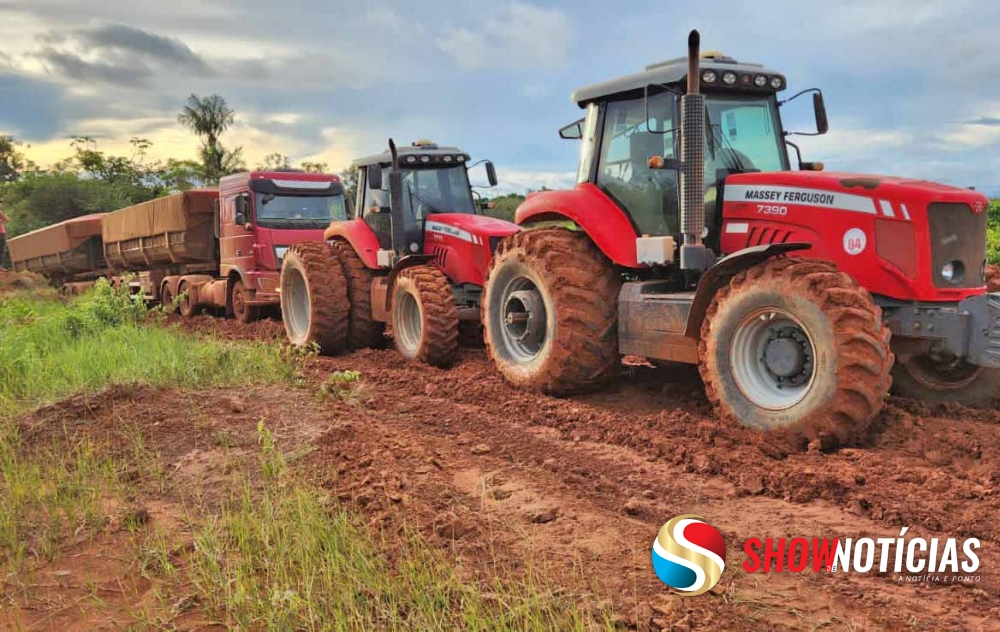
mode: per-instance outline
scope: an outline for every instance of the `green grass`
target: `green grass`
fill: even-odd
[[[0,302],[0,410],[15,413],[80,392],[93,392],[112,384],[141,382],[156,386],[202,387],[215,385],[268,383],[293,379],[296,367],[285,358],[277,345],[261,343],[229,343],[211,340],[203,340],[159,327],[145,326],[145,321],[157,315],[147,313],[143,304],[102,282],[90,293],[71,303],[36,297],[14,297]]]

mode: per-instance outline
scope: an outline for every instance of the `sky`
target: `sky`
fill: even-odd
[[[498,167],[502,192],[573,184],[578,144],[558,138],[557,129],[581,115],[568,96],[577,87],[640,70],[647,64],[683,55],[688,30],[699,28],[704,50],[719,50],[739,60],[761,63],[787,75],[790,94],[814,86],[824,90],[831,131],[824,137],[799,139],[806,160],[823,160],[828,169],[919,177],[1000,194],[1000,61],[993,51],[1000,15],[1000,2],[955,0],[845,0],[835,3],[769,0],[751,2],[666,0],[621,2],[496,0],[482,3],[445,0],[293,0],[275,1],[157,0],[0,0],[0,132],[28,142],[27,156],[43,166],[69,155],[72,136],[93,136],[102,150],[127,155],[132,136],[153,141],[149,159],[196,158],[197,140],[177,122],[177,114],[189,94],[221,94],[237,112],[237,122],[222,140],[228,146],[241,146],[251,167],[272,151],[342,169],[355,157],[381,151],[390,136],[403,143],[422,138],[461,146],[476,159],[491,158]],[[786,130],[813,131],[811,101],[804,98],[782,107]]]

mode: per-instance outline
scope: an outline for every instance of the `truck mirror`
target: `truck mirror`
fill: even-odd
[[[382,167],[378,164],[368,165],[366,172],[366,177],[367,185],[370,190],[382,190]]]
[[[582,139],[583,135],[583,123],[584,119],[580,119],[564,127],[559,130],[559,136],[564,139],[577,140]]]
[[[220,239],[220,199],[216,198],[214,201],[213,218],[213,232],[216,239]]]
[[[488,182],[490,187],[494,187],[498,185],[498,180],[495,167],[492,161],[485,161],[484,166],[486,171],[487,177]]]
[[[821,92],[815,92],[813,95],[813,102],[817,129],[817,133],[821,135],[827,133],[829,126],[823,96]]]
[[[242,226],[246,224],[246,198],[242,195],[235,197],[235,212],[234,223],[239,226]]]

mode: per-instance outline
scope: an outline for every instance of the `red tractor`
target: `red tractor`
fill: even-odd
[[[645,71],[576,90],[573,97],[586,114],[559,133],[582,143],[577,185],[573,190],[533,193],[516,211],[516,221],[524,230],[504,239],[495,252],[484,290],[484,328],[489,352],[502,374],[515,385],[561,394],[603,384],[616,374],[623,354],[699,365],[708,396],[720,415],[758,429],[791,428],[802,436],[833,433],[840,440],[866,425],[882,408],[891,383],[899,395],[980,404],[1000,394],[1000,295],[987,295],[984,277],[987,197],[973,191],[904,178],[823,172],[822,163],[805,163],[783,129],[778,94],[787,87],[783,74],[716,54],[699,55],[698,32],[691,32],[688,57],[650,66]],[[812,93],[818,135],[828,130],[823,94],[815,88],[795,95]],[[798,170],[792,170],[786,145],[798,156]]]
[[[376,345],[384,338],[385,325],[389,323],[397,349],[407,358],[447,367],[455,358],[461,324],[479,325],[482,288],[491,255],[500,240],[519,230],[516,225],[481,215],[468,178],[468,154],[454,147],[440,147],[426,140],[398,150],[390,139],[388,152],[356,160],[351,167],[358,173],[357,213],[355,219],[332,222],[324,234],[325,242],[305,242],[294,246],[285,257],[281,274],[281,301],[288,340],[299,347],[316,343],[325,354]],[[493,163],[484,162],[490,187],[497,184]]]

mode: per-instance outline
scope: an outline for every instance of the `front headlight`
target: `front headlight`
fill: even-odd
[[[943,265],[940,272],[942,279],[949,283],[957,284],[957,283],[961,282],[964,276],[964,264],[960,261],[949,261]]]

